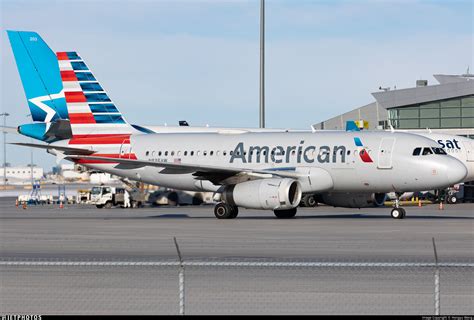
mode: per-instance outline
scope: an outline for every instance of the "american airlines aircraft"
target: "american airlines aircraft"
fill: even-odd
[[[218,219],[231,219],[237,216],[239,207],[270,210],[279,218],[290,218],[295,216],[302,194],[306,193],[319,194],[324,203],[337,206],[355,206],[373,193],[400,192],[442,188],[462,181],[468,173],[464,164],[444,152],[435,141],[414,134],[398,132],[251,132],[244,130],[224,129],[213,132],[194,132],[154,133],[128,123],[78,54],[74,52],[53,52],[36,32],[7,31],[9,37],[34,123],[19,126],[19,132],[47,143],[43,144],[22,143],[21,145],[42,148],[59,157],[99,170],[134,180],[182,190],[219,192],[224,200],[215,206],[214,213]],[[397,202],[391,214],[394,219],[405,218],[405,211]]]

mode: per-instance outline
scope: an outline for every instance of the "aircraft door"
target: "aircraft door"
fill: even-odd
[[[120,147],[120,153],[119,157],[122,158],[129,159],[130,157],[131,151],[131,147],[130,140],[128,139],[124,139]]]
[[[389,137],[391,138],[383,138],[380,144],[378,156],[378,169],[392,169],[392,163],[393,149],[395,142],[395,138]]]
[[[474,163],[474,142],[463,142],[464,148],[465,146],[466,154],[466,160],[469,161],[473,161]]]

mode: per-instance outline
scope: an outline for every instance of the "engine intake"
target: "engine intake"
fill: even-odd
[[[223,193],[223,200],[229,204],[245,208],[260,209],[268,209],[272,210],[279,209],[291,209],[297,207],[301,199],[302,193],[301,187],[299,182],[295,180],[287,178],[280,179],[274,178],[269,179],[262,179],[244,182],[226,187]]]

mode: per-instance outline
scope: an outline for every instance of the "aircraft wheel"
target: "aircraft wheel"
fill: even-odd
[[[274,213],[277,218],[283,219],[287,219],[292,218],[296,215],[297,211],[297,208],[292,208],[294,209],[282,210],[274,210]]]
[[[238,215],[239,211],[237,206],[231,206],[232,210],[232,219],[236,218]]]
[[[317,205],[318,204],[314,195],[308,195],[304,197],[303,202],[305,207],[316,207]]]
[[[221,202],[215,206],[214,211],[216,218],[221,219],[230,219],[234,218],[235,211],[233,210],[231,206],[225,203]]]
[[[402,208],[394,208],[393,210],[392,208],[391,214],[392,218],[397,219],[401,219],[405,218],[406,214],[406,211]]]
[[[458,200],[456,196],[454,195],[450,196],[449,196],[447,200],[448,200],[448,203],[453,204],[457,203]]]

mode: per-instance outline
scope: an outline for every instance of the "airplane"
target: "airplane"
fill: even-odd
[[[222,194],[222,201],[215,206],[214,213],[217,219],[232,219],[237,217],[239,207],[272,211],[277,218],[291,218],[295,216],[302,194],[312,193],[320,195],[324,203],[336,206],[359,206],[373,193],[401,192],[443,188],[461,181],[467,176],[467,170],[463,163],[450,156],[433,140],[414,134],[399,132],[349,132],[341,131],[315,132],[222,130],[214,132],[150,132],[127,122],[80,56],[75,52],[53,52],[36,32],[7,31],[34,123],[19,126],[19,132],[47,143],[15,143],[24,146],[41,148],[61,159],[69,160],[87,167],[134,180],[181,190],[214,192]],[[407,213],[397,200],[390,214],[395,219],[403,219]]]

